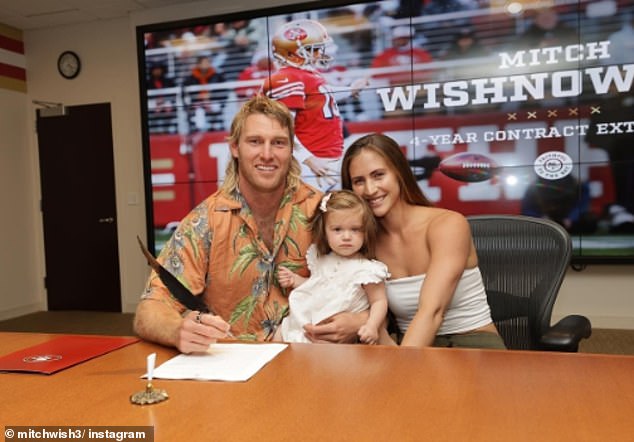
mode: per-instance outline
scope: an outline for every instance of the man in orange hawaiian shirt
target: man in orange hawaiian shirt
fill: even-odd
[[[277,281],[276,267],[282,265],[304,276],[308,276],[305,253],[312,240],[307,221],[320,202],[321,193],[301,181],[299,164],[292,156],[294,131],[292,115],[283,104],[263,96],[257,96],[244,104],[234,119],[228,139],[233,160],[228,167],[222,187],[191,211],[183,220],[157,259],[193,293],[199,293],[213,314],[202,314],[189,311],[170,294],[155,272],[151,274],[135,316],[135,331],[144,339],[175,347],[184,353],[203,351],[212,343],[231,334],[244,340],[267,340],[288,311],[288,295]],[[316,339],[336,342],[355,340],[358,328],[364,323],[367,313],[353,314],[341,313],[320,326],[322,333]]]

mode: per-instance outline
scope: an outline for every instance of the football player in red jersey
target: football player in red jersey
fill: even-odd
[[[272,40],[273,55],[280,68],[263,83],[262,92],[272,98],[284,103],[294,115],[296,139],[295,156],[305,168],[303,175],[305,180],[325,190],[332,189],[339,181],[340,160],[343,154],[343,122],[335,99],[333,87],[328,84],[319,70],[327,68],[332,59],[326,52],[326,48],[332,41],[324,26],[315,20],[301,19],[286,23],[277,30]],[[357,79],[347,89],[352,96],[357,95],[367,83],[367,79]]]

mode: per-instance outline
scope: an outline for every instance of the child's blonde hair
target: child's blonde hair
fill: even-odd
[[[363,245],[359,252],[365,257],[369,259],[375,258],[375,251],[377,228],[377,224],[371,209],[363,199],[351,191],[347,190],[331,191],[325,194],[320,205],[311,219],[310,224],[313,237],[313,241],[316,245],[319,256],[328,254],[331,250],[327,240],[326,229],[326,216],[334,211],[341,210],[357,209],[361,211],[362,221],[362,227],[364,235]]]

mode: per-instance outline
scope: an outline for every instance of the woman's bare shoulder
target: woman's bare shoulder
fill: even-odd
[[[408,215],[408,222],[410,229],[417,231],[423,230],[428,231],[431,229],[436,230],[443,230],[446,228],[452,229],[467,226],[466,218],[459,213],[451,210],[441,208],[420,206],[413,206]]]
[[[434,234],[444,233],[447,234],[465,234],[470,237],[470,231],[468,223],[465,216],[455,211],[439,208],[434,208],[434,212],[430,213],[429,226],[429,233]]]
[[[466,218],[458,212],[452,210],[441,208],[429,208],[430,210],[431,221],[435,222],[466,222]]]

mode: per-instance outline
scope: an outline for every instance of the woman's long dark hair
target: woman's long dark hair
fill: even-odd
[[[350,173],[350,162],[365,149],[369,150],[376,153],[382,157],[397,176],[400,189],[401,199],[409,204],[424,206],[434,206],[422,192],[400,147],[392,138],[382,134],[374,133],[362,137],[358,139],[347,148],[342,163],[341,175],[342,181],[342,188],[352,190],[352,185]]]

